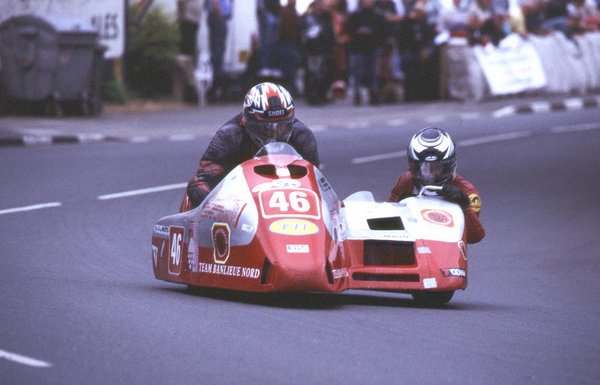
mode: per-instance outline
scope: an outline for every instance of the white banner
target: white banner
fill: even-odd
[[[47,20],[59,31],[72,30],[84,30],[95,29],[98,33],[101,44],[107,47],[104,58],[111,59],[123,57],[125,34],[125,0],[0,0],[0,22],[14,16],[27,14],[34,15]]]
[[[489,44],[485,47],[479,46],[474,47],[474,53],[482,69],[489,86],[492,95],[503,95],[517,93],[541,88],[546,86],[546,78],[539,55],[534,46],[517,35],[513,34],[504,39],[498,47]]]

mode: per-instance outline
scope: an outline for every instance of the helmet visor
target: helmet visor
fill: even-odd
[[[276,122],[258,121],[251,121],[247,123],[247,129],[249,134],[258,144],[262,146],[268,143],[275,142],[288,142],[293,130],[293,123],[290,118]]]
[[[428,162],[426,161],[418,165],[418,180],[421,185],[438,185],[444,183],[449,180],[452,176],[454,169],[452,162],[436,161],[432,161]]]

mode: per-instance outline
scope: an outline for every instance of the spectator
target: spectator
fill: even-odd
[[[342,99],[346,97],[346,91],[348,78],[347,71],[347,59],[346,46],[349,38],[344,30],[344,26],[348,13],[348,5],[346,0],[331,0],[329,3],[329,12],[331,13],[335,40],[335,44],[333,50],[333,97]]]
[[[507,19],[507,15],[494,9],[492,4],[492,0],[475,0],[470,6],[468,14],[469,39],[471,44],[486,44],[489,40],[496,46],[506,35],[503,28],[504,23]]]
[[[300,43],[301,45],[300,32],[300,20],[296,10],[296,0],[288,0],[287,6],[281,8],[280,17],[278,59],[283,78],[283,85],[290,91],[293,96],[297,96],[296,81],[296,76],[301,60]]]
[[[218,100],[222,97],[224,85],[223,68],[223,61],[224,57],[226,40],[228,31],[228,21],[232,15],[233,0],[206,0],[206,9],[208,12],[208,21],[209,43],[211,58],[211,64],[213,68],[213,84],[207,95],[211,100]]]
[[[570,30],[572,33],[577,34],[599,30],[600,17],[596,3],[590,0],[571,0],[567,6]]]
[[[430,100],[437,98],[439,94],[439,55],[434,43],[435,31],[434,27],[428,23],[427,4],[422,0],[405,0],[404,4],[407,15],[401,23],[398,38],[398,46],[401,58],[401,68],[404,74],[405,96],[406,102]]]
[[[199,0],[178,0],[177,4],[178,20],[180,32],[180,53],[182,54],[191,56],[195,64],[197,57],[197,37],[200,20],[202,13],[202,8]]]
[[[179,54],[177,58],[178,72],[173,91],[178,97],[182,97],[184,101],[196,104],[198,101],[198,94],[195,87],[194,70],[198,62],[198,51],[197,38],[199,25],[202,13],[202,5],[200,0],[177,0],[177,12],[180,35],[180,39]]]
[[[350,14],[345,25],[345,30],[349,37],[348,47],[349,55],[351,80],[353,84],[354,100],[355,105],[361,105],[361,96],[360,91],[362,86],[368,87],[370,92],[370,104],[378,104],[379,100],[379,88],[376,69],[376,62],[378,51],[385,39],[385,19],[374,11],[374,0],[360,0],[359,9]]]
[[[549,0],[545,2],[544,11],[544,17],[545,19],[542,24],[542,33],[548,33],[552,31],[558,31],[563,32],[567,37],[569,34],[567,4],[569,0]]]
[[[271,76],[272,70],[276,68],[276,51],[281,8],[279,0],[258,0],[257,5],[257,12],[259,24],[260,63],[261,75],[267,77]]]
[[[437,24],[437,33],[446,33],[450,36],[459,37],[467,37],[468,33],[467,23],[468,15],[468,9],[462,5],[463,1],[461,0],[453,0],[450,6],[442,9],[438,17]]]
[[[545,0],[520,0],[520,5],[522,13],[524,16],[525,28],[528,33],[538,34],[542,34],[543,30],[542,25],[545,19],[544,6]]]
[[[384,17],[386,30],[386,37],[379,55],[378,72],[378,80],[381,87],[381,96],[383,101],[396,101],[398,98],[395,92],[394,81],[402,77],[396,70],[399,65],[397,51],[396,41],[403,15],[399,14],[397,9],[396,4],[393,0],[376,0],[374,7],[377,13]]]
[[[313,104],[323,104],[327,102],[327,94],[330,86],[333,80],[333,49],[335,42],[332,17],[326,8],[323,0],[314,0],[302,18],[302,44],[304,56],[304,61],[305,77],[304,82],[305,88],[304,92],[308,103]]]

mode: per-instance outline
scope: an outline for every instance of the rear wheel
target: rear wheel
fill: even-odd
[[[413,299],[420,305],[436,307],[441,306],[448,303],[452,298],[454,294],[454,291],[442,291],[436,292],[422,291],[412,293]]]

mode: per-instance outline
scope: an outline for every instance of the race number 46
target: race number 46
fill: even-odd
[[[285,217],[308,218],[320,219],[320,208],[318,196],[315,192],[307,189],[275,189],[261,191],[259,195],[262,214],[264,218]]]
[[[168,263],[168,267],[169,273],[179,275],[181,272],[182,261],[181,260],[183,252],[183,244],[184,228],[171,226],[169,230],[169,235],[170,245],[169,250],[170,250]]]

